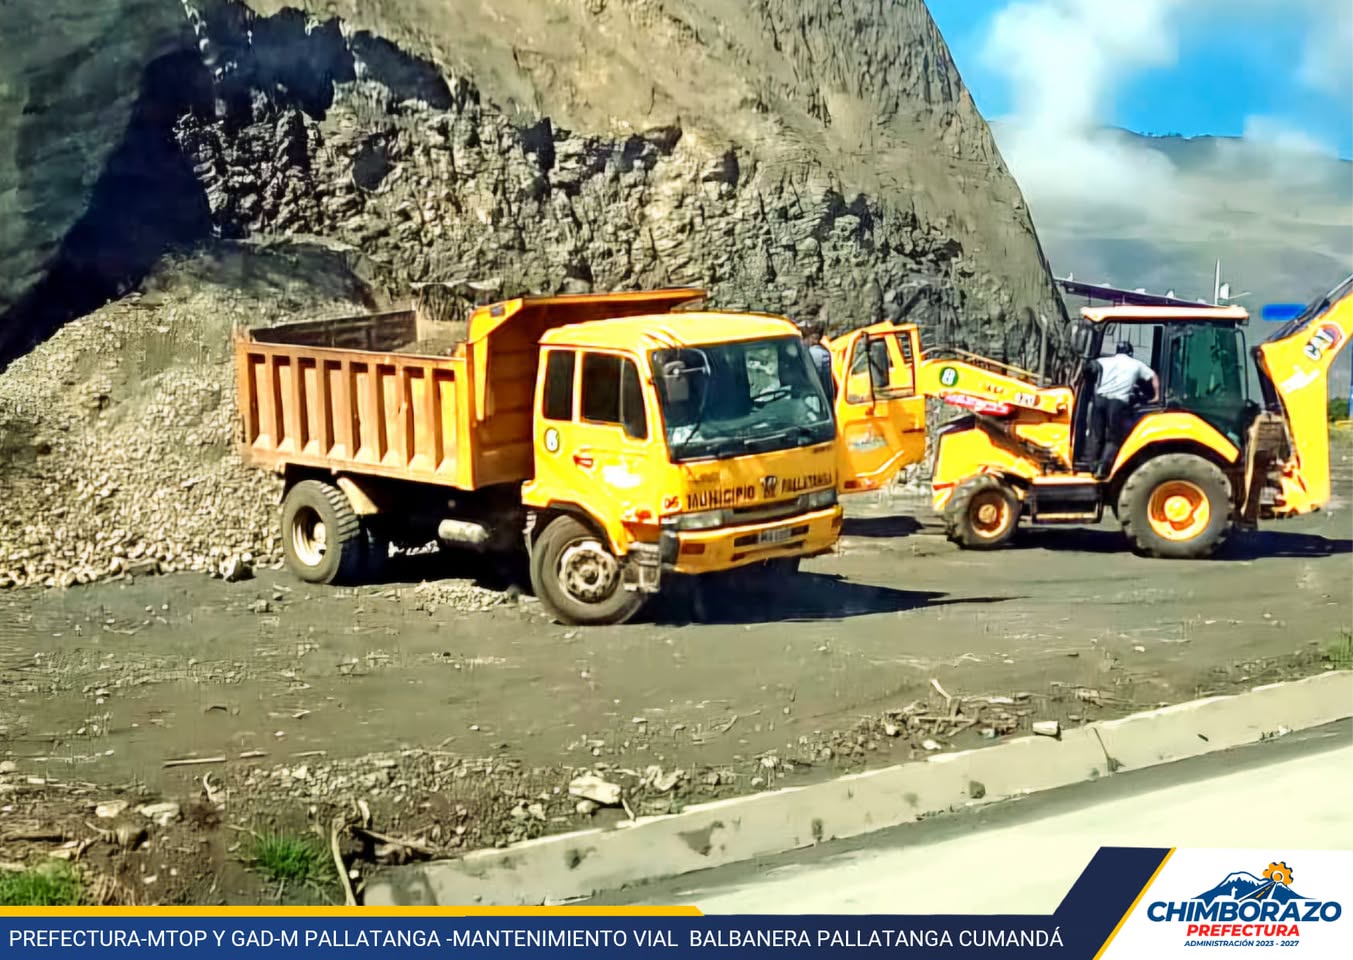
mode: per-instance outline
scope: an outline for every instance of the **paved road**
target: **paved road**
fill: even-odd
[[[1281,850],[1353,849],[1353,819],[1347,814],[1353,798],[1353,726],[1346,722],[1270,743],[1073,787],[977,813],[951,816],[765,862],[714,871],[635,891],[634,897],[606,898],[605,903],[696,904],[708,913],[1051,913],[1100,845],[1264,848]],[[1275,812],[1256,819],[1255,809]]]

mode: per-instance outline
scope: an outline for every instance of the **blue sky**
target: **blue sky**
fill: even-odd
[[[1353,159],[1353,53],[1345,46],[1352,0],[1168,0],[926,0],[982,113],[991,120],[1016,112],[1018,100],[1014,73],[987,49],[995,15],[1019,2],[1067,11],[1103,3],[1103,19],[1112,21],[1117,4],[1134,4],[1157,10],[1175,49],[1154,62],[1115,66],[1095,107],[1097,122],[1150,133],[1241,135],[1257,116]],[[1306,65],[1321,44],[1326,55],[1324,84],[1312,84]],[[1078,52],[1071,48],[1064,56],[1074,62]]]

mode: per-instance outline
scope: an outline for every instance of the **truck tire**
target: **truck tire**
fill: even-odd
[[[943,514],[948,539],[966,549],[981,550],[997,549],[1010,541],[1016,533],[1021,512],[1021,503],[1010,486],[993,475],[983,474],[963,482],[955,491]]]
[[[632,618],[644,604],[646,598],[641,592],[625,590],[620,562],[602,538],[573,516],[559,516],[548,524],[531,549],[530,580],[537,597],[551,617],[564,624],[585,626],[622,624]]]
[[[345,494],[336,486],[317,480],[305,480],[294,485],[287,493],[282,504],[281,529],[283,552],[287,564],[298,577],[306,582],[325,584],[349,584],[358,582],[366,570],[370,554],[360,518],[355,514]]]
[[[1232,528],[1230,484],[1222,470],[1205,458],[1190,454],[1164,454],[1149,460],[1134,471],[1124,485],[1119,498],[1118,512],[1125,534],[1136,550],[1149,556],[1172,559],[1199,559],[1211,556],[1225,540]]]

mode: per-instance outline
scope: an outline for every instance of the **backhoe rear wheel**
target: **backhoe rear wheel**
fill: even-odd
[[[945,509],[944,518],[948,538],[966,549],[989,550],[1001,547],[1012,539],[1017,529],[1021,511],[1020,500],[1010,486],[995,476],[983,474],[972,478],[959,485]]]
[[[551,521],[533,545],[530,558],[530,578],[535,594],[548,614],[559,623],[584,626],[621,624],[632,618],[644,604],[646,597],[642,593],[625,589],[621,562],[611,551],[605,540],[573,516],[560,516]]]
[[[1138,551],[1153,557],[1173,559],[1199,559],[1211,556],[1232,530],[1230,484],[1222,470],[1205,458],[1190,454],[1165,454],[1147,461],[1130,475],[1120,494],[1118,512],[1126,535]]]
[[[359,582],[367,571],[368,548],[361,521],[352,508],[345,494],[337,486],[318,480],[304,480],[291,487],[283,500],[281,518],[282,547],[286,563],[299,578],[310,583],[333,584],[351,584]]]

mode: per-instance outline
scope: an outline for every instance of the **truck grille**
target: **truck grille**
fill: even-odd
[[[802,512],[799,497],[770,504],[751,507],[735,508],[731,511],[733,519],[731,525],[735,526],[751,523],[765,522],[790,517]]]

